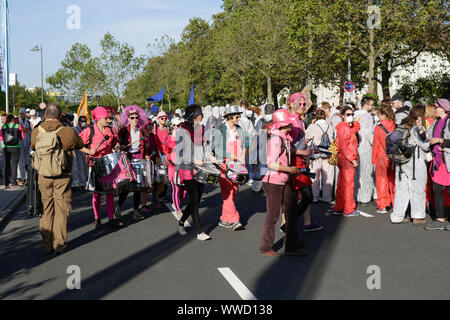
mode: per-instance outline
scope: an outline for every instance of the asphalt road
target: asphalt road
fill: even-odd
[[[322,232],[306,233],[300,232],[300,238],[306,241],[310,254],[306,257],[291,257],[269,258],[257,255],[265,214],[265,196],[253,193],[247,185],[238,193],[237,206],[246,229],[239,231],[233,231],[217,226],[221,208],[221,195],[218,187],[212,192],[204,195],[200,208],[202,224],[213,239],[205,242],[197,241],[194,229],[188,229],[187,237],[177,235],[177,222],[167,206],[136,223],[127,216],[122,217],[129,226],[116,232],[103,228],[96,231],[92,229],[93,216],[90,193],[74,193],[73,209],[68,226],[69,233],[68,252],[59,256],[43,256],[40,252],[40,236],[38,230],[38,218],[28,218],[23,205],[0,234],[0,299],[134,299],[167,300],[240,300],[239,290],[235,290],[217,268],[229,268],[251,295],[260,300],[337,299],[449,299],[450,231],[432,232],[411,224],[397,225],[390,224],[388,215],[377,215],[375,205],[360,210],[375,217],[344,218],[325,215],[327,207],[323,204],[313,205],[313,219],[326,227]],[[67,273],[69,266],[79,266],[82,289],[69,290],[66,283],[73,273]],[[276,231],[276,248],[281,249],[283,233]],[[126,213],[131,211],[132,195],[126,202]],[[374,289],[368,289],[368,282],[378,286]],[[107,222],[106,214],[103,210],[103,222]]]

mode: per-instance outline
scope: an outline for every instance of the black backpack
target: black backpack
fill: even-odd
[[[325,131],[323,131],[321,127],[318,124],[318,126],[323,133],[320,144],[319,144],[318,148],[320,152],[331,156],[331,153],[328,151],[331,144],[328,133],[329,124]]]
[[[385,140],[386,144],[386,153],[387,157],[395,163],[400,164],[404,164],[410,161],[414,153],[415,147],[408,144],[408,140],[410,136],[410,129],[405,125],[397,126],[390,134],[384,126],[379,125],[382,130],[386,132],[386,136]]]
[[[5,146],[15,146],[19,144],[19,133],[18,126],[19,125],[15,124],[10,128],[6,123],[3,127],[3,134],[4,142]]]

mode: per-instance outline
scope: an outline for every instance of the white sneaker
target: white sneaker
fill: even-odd
[[[203,233],[197,235],[197,239],[201,241],[203,241],[210,240],[211,238],[210,236],[203,232]]]
[[[178,233],[183,236],[186,236],[187,234],[187,233],[184,226],[178,226]]]

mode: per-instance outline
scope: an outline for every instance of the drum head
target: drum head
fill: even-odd
[[[211,165],[206,164],[197,166],[196,165],[196,169],[201,172],[208,173],[206,174],[220,175],[220,172],[215,166]]]
[[[227,165],[227,169],[236,173],[241,174],[248,174],[248,171],[246,167],[243,163],[237,162],[229,162]]]

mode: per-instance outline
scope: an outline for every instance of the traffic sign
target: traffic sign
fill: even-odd
[[[349,81],[344,84],[344,90],[349,93],[354,91],[355,89],[355,84],[353,82]]]
[[[39,106],[40,109],[44,110],[46,107],[46,105],[43,101]]]

